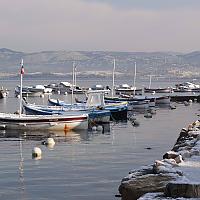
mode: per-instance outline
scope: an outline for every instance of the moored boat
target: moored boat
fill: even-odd
[[[144,87],[144,93],[155,93],[153,92],[158,93],[170,93],[174,90],[173,89],[169,87],[163,88],[148,88]]]
[[[122,84],[118,86],[116,86],[115,90],[115,94],[118,95],[124,94],[127,95],[134,95],[132,94],[141,95],[142,93],[142,89],[137,89],[137,88],[133,86],[129,86],[128,84]]]
[[[105,103],[104,98],[104,91],[91,91],[88,93],[88,97],[87,102],[72,104],[68,104],[62,101],[53,99],[48,99],[49,104],[55,106],[62,106],[65,108],[63,109],[71,108],[71,110],[75,109],[79,110],[86,110],[97,109],[101,108],[103,110],[110,111],[111,113],[111,120],[122,120],[127,119],[127,109],[128,111],[127,105],[127,101],[123,102],[116,103],[116,102],[111,103],[111,102],[108,104]]]
[[[72,113],[67,114],[63,115],[30,115],[22,114],[22,78],[24,74],[23,60],[21,61],[20,80],[20,92],[19,90],[20,98],[20,103],[19,114],[0,113],[0,127],[4,129],[12,129],[17,130],[15,129],[24,130],[61,130],[66,131],[74,129],[88,129],[88,114]]]
[[[71,112],[70,115],[29,115],[21,114],[23,115],[15,114],[0,113],[0,127],[3,129],[10,129],[31,130],[61,130],[66,131],[71,130],[88,129],[88,115],[86,114],[77,114],[76,112],[73,116]]]

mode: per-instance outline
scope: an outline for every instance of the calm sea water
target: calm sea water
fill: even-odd
[[[0,131],[0,199],[29,199],[33,200],[38,199],[44,199],[93,200],[105,200],[116,199],[114,194],[118,194],[118,187],[122,178],[127,175],[130,170],[138,168],[143,165],[152,164],[155,159],[161,159],[163,154],[167,151],[171,149],[181,129],[197,119],[197,113],[199,113],[199,104],[194,103],[190,106],[185,106],[182,104],[177,104],[177,110],[170,110],[167,108],[161,108],[157,110],[157,114],[150,119],[144,118],[143,114],[138,114],[137,118],[140,123],[139,127],[133,127],[130,122],[114,122],[110,124],[110,131],[103,133],[84,132],[70,132],[66,133],[62,132],[20,132],[16,130],[10,131]],[[16,81],[6,81],[1,84],[11,90],[8,97],[4,99],[0,99],[0,108],[2,112],[13,112],[17,110],[19,104],[18,99],[14,97],[13,91],[18,82]],[[32,159],[32,148],[39,145],[43,152],[41,161]],[[49,148],[41,144],[41,141],[50,136],[56,140],[55,148]],[[43,98],[29,98],[28,101],[43,104],[47,104],[47,97]],[[65,100],[69,100],[70,96],[53,95],[53,97]],[[39,81],[26,81],[26,85],[37,84]],[[39,83],[49,83],[49,81],[40,81]],[[83,81],[82,85],[87,86],[89,85]],[[146,147],[151,147],[151,150],[147,150]]]

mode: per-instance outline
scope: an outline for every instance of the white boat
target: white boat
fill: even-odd
[[[193,82],[183,82],[185,83],[176,84],[176,88],[174,88],[174,92],[199,92],[200,90],[200,85],[192,83]]]
[[[88,115],[86,114],[74,113],[74,115],[73,116],[71,112],[69,115],[29,115],[21,114],[23,115],[15,114],[0,113],[0,128],[4,129],[8,129],[29,130],[61,130],[65,131],[74,130],[83,130],[88,129]]]
[[[135,94],[140,94],[138,95],[142,94],[142,89],[137,89],[137,88],[133,86],[129,86],[128,84],[122,84],[118,86],[116,86],[115,90],[115,94],[118,95],[125,94],[129,95],[133,95],[135,91]]]
[[[142,95],[142,89],[137,89],[136,86],[136,63],[135,61],[134,69],[134,73],[133,86],[129,86],[128,84],[122,84],[118,86],[115,87],[115,94],[118,95],[134,95],[132,96],[138,95]],[[114,79],[114,74],[113,77]]]
[[[87,114],[77,113],[71,113],[63,115],[28,115],[22,114],[22,79],[24,72],[23,63],[23,59],[21,63],[20,84],[20,103],[19,114],[0,113],[0,127],[4,129],[12,129],[17,130],[15,129],[30,130],[61,130],[66,131],[74,129],[88,129],[88,116]]]
[[[172,88],[171,87],[161,88],[148,88],[144,87],[144,93],[155,93],[153,92],[158,93],[171,93],[172,92]]]
[[[23,86],[22,89],[22,96],[25,97],[38,97],[44,94],[51,94],[52,92],[52,88],[46,87],[43,85],[37,85],[33,86]],[[18,97],[16,96],[20,95],[20,86],[18,85],[15,89],[15,96]]]
[[[0,90],[0,99],[5,98],[8,94],[9,93],[7,89],[4,89],[3,86]]]

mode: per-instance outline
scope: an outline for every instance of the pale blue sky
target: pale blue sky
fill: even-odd
[[[187,52],[200,50],[200,44],[199,40],[200,30],[199,22],[200,16],[200,0],[19,0],[15,1],[11,0],[0,0],[0,41],[1,47],[5,47],[17,50],[30,52],[48,50],[67,50],[71,51],[82,50],[90,51],[94,50],[121,51],[174,51]]]

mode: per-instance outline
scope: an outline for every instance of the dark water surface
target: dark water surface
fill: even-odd
[[[171,149],[181,129],[197,119],[197,114],[200,107],[196,102],[189,106],[177,104],[177,110],[170,110],[167,108],[161,108],[157,110],[157,114],[150,119],[144,118],[143,114],[136,115],[141,126],[133,127],[130,122],[114,122],[110,124],[110,131],[104,133],[96,132],[96,133],[84,131],[80,132],[70,132],[66,133],[62,132],[23,132],[19,138],[19,131],[0,131],[0,199],[45,199],[92,200],[105,200],[116,199],[114,195],[118,193],[118,187],[122,178],[127,175],[130,170],[138,168],[143,165],[152,164],[155,159],[161,159],[163,154],[167,151]],[[14,97],[13,90],[17,83],[13,81],[7,81],[4,85],[12,90],[7,98],[0,100],[0,109],[4,112],[13,112],[17,110],[18,106],[18,99]],[[39,145],[43,152],[41,161],[32,159],[32,148]],[[56,140],[55,148],[49,148],[41,144],[41,141],[50,136]],[[43,98],[28,98],[29,102],[33,102],[46,104],[47,97]],[[54,96],[62,99],[67,100],[70,96]],[[146,149],[148,147],[152,148],[150,150]]]

